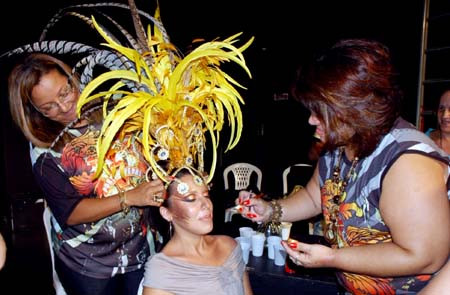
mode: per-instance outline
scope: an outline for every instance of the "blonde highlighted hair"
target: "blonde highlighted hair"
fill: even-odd
[[[46,54],[37,53],[33,53],[24,58],[22,62],[18,63],[11,72],[8,79],[9,99],[10,112],[14,121],[29,141],[36,146],[46,148],[48,148],[65,126],[42,115],[31,103],[33,89],[40,81],[41,77],[55,70],[68,77],[72,77],[71,68],[66,64],[58,59]],[[79,84],[78,79],[70,79],[76,91],[79,91]]]

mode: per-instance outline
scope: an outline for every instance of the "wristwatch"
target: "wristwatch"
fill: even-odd
[[[126,197],[126,193],[124,191],[120,190],[119,191],[119,196],[120,206],[122,211],[124,215],[126,215],[128,214],[130,210],[130,206],[127,203]]]

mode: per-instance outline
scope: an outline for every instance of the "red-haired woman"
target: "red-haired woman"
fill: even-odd
[[[449,159],[441,150],[437,149],[430,139],[399,116],[401,93],[395,81],[396,74],[392,65],[389,50],[379,42],[359,39],[348,39],[339,42],[300,69],[293,93],[311,112],[309,123],[316,126],[316,132],[323,141],[325,151],[320,157],[313,176],[305,188],[285,199],[268,203],[260,199],[253,199],[250,192],[241,192],[237,201],[247,207],[241,214],[255,221],[293,221],[306,219],[323,213],[325,225],[323,234],[332,247],[315,244],[306,244],[298,241],[282,242],[290,257],[297,265],[308,267],[328,267],[337,269],[338,280],[347,290],[355,294],[377,294],[414,293],[423,288],[448,259],[450,239],[450,215],[448,196]]]

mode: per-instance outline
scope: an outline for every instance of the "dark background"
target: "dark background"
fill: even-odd
[[[249,89],[240,91],[247,103],[242,107],[244,114],[244,127],[242,139],[235,149],[225,153],[220,148],[218,165],[215,176],[215,183],[221,187],[223,168],[230,163],[242,161],[253,163],[263,169],[263,190],[275,194],[281,193],[281,172],[289,164],[308,161],[307,156],[313,130],[307,124],[308,113],[290,97],[286,100],[274,100],[274,96],[289,92],[289,87],[298,64],[317,50],[329,46],[342,38],[371,38],[381,41],[391,48],[406,98],[403,107],[404,116],[411,122],[415,122],[415,116],[419,69],[423,0],[414,0],[406,2],[385,0],[371,1],[327,1],[323,0],[305,1],[239,1],[235,0],[221,1],[174,1],[160,0],[162,20],[172,41],[184,53],[193,39],[200,38],[211,40],[218,37],[224,38],[242,31],[241,44],[254,35],[256,40],[244,54],[253,77],[248,79],[242,69],[234,68],[229,73]],[[28,146],[19,130],[11,123],[8,110],[6,77],[16,58],[2,58],[0,62],[0,94],[2,98],[2,156],[1,215],[8,216],[7,205],[18,196],[27,195],[36,196],[40,194],[33,181],[29,166]],[[3,33],[0,51],[3,52],[37,40],[43,27],[59,7],[88,1],[14,1],[9,3],[9,9],[3,11],[4,18],[0,19]],[[63,21],[50,31],[47,39],[63,39],[80,41],[96,45],[101,41],[95,32],[79,21]],[[152,13],[153,1],[136,0],[137,7]],[[131,18],[125,10],[113,14],[118,21],[126,22]],[[70,57],[60,57],[70,61]]]
[[[311,144],[313,129],[307,124],[308,112],[289,96],[282,100],[275,99],[287,95],[298,64],[318,50],[331,45],[341,38],[371,38],[383,42],[391,49],[405,95],[402,111],[405,118],[411,122],[415,122],[420,59],[421,34],[424,0],[401,1],[383,0],[362,1],[358,0],[297,0],[262,1],[242,0],[212,1],[195,0],[191,1],[160,0],[162,20],[172,42],[185,53],[192,40],[199,37],[208,40],[227,37],[242,31],[241,45],[254,35],[255,41],[244,54],[253,79],[248,79],[242,69],[232,67],[228,73],[249,89],[240,91],[245,100],[244,113],[244,128],[241,140],[235,149],[224,154],[225,135],[222,139],[214,182],[215,187],[223,188],[222,171],[227,165],[236,162],[251,162],[263,170],[263,191],[275,196],[281,193],[282,185],[281,175],[284,168],[295,163],[308,162],[307,154]],[[10,228],[11,214],[18,210],[16,223],[30,224],[36,220],[24,210],[28,203],[41,197],[41,193],[34,182],[29,161],[28,144],[18,129],[10,120],[7,98],[7,76],[16,58],[1,58],[0,63],[1,133],[2,144],[0,148],[2,158],[0,170],[0,227],[6,234]],[[0,53],[38,40],[41,30],[59,7],[80,3],[91,3],[96,1],[8,1],[8,9],[2,9]],[[97,45],[101,40],[94,31],[78,21],[61,21],[49,34],[47,39],[72,40]],[[152,14],[153,1],[136,0],[137,7]],[[128,22],[130,15],[123,10],[118,13],[112,12],[116,20]],[[71,57],[60,57],[70,62]]]
[[[289,165],[309,161],[307,155],[311,144],[313,129],[307,124],[308,112],[287,94],[298,64],[318,50],[331,45],[341,38],[371,38],[383,42],[391,49],[405,95],[402,111],[405,118],[414,124],[416,118],[417,97],[419,78],[421,36],[424,0],[397,1],[393,0],[293,0],[266,1],[238,0],[217,1],[196,0],[190,1],[160,0],[162,20],[172,41],[182,52],[186,52],[193,38],[202,38],[208,41],[218,37],[222,39],[243,31],[240,45],[254,35],[255,41],[244,54],[253,79],[248,79],[242,69],[233,66],[227,72],[248,89],[240,91],[246,103],[242,108],[244,115],[244,128],[241,140],[235,149],[224,154],[224,147],[227,129],[223,133],[214,181],[214,192],[220,192],[223,186],[222,171],[228,165],[235,162],[250,162],[260,167],[263,173],[263,190],[273,196],[281,194],[283,169]],[[10,246],[18,248],[17,238],[11,230],[13,221],[15,231],[20,231],[26,238],[29,229],[41,225],[41,209],[34,206],[34,201],[42,196],[32,177],[28,151],[28,144],[17,127],[11,122],[7,97],[7,76],[17,58],[0,58],[1,138],[0,153],[1,157],[0,176],[0,229]],[[66,0],[16,1],[4,2],[0,22],[2,34],[1,53],[38,40],[40,34],[46,23],[57,10],[70,4],[91,3],[96,1]],[[97,46],[101,41],[97,34],[78,20],[63,20],[50,32],[47,39],[70,40],[88,43]],[[135,0],[140,9],[152,13],[154,5],[152,0]],[[110,11],[120,23],[129,22],[130,15],[123,11]],[[24,239],[25,243],[31,243],[16,253],[28,253],[36,241]],[[70,63],[74,58],[67,56],[60,56],[64,60]],[[29,256],[24,256],[21,261],[26,265]],[[222,203],[218,194],[215,204]],[[287,96],[286,100],[273,99]]]

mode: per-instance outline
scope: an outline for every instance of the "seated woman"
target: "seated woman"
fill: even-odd
[[[144,295],[159,294],[216,294],[252,294],[248,276],[245,270],[241,249],[233,239],[227,236],[207,235],[213,228],[213,220],[212,216],[213,206],[209,196],[209,191],[202,178],[196,175],[192,175],[188,169],[183,168],[175,175],[175,179],[169,185],[167,191],[168,196],[160,209],[161,216],[169,222],[174,231],[173,236],[161,252],[149,258],[145,268],[144,283]]]

